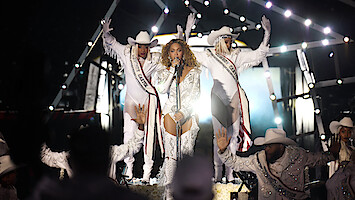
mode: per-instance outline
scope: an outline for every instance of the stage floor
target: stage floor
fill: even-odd
[[[215,185],[214,183],[212,190],[214,194],[215,195],[213,200],[230,200],[231,198],[231,193],[235,193],[232,195],[238,195],[237,198],[239,200],[247,200],[248,198],[248,194],[249,190],[248,189],[244,184],[240,192],[238,194],[237,191],[239,190],[240,184],[236,184],[228,183],[229,184],[216,183]],[[139,181],[135,181],[135,183],[131,184],[129,184],[129,189],[149,198],[151,200],[161,200],[163,199],[164,187],[160,186],[156,184],[152,185],[142,185]]]

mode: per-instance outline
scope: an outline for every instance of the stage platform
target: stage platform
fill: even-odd
[[[227,183],[229,184],[216,183],[215,185],[214,183],[212,190],[215,195],[213,200],[228,200],[232,199],[230,195],[235,195],[237,198],[234,199],[243,200],[247,200],[249,191],[247,187],[244,184],[239,194],[238,191],[239,189],[241,184],[237,184]],[[150,199],[151,200],[162,200],[164,191],[164,187],[160,186],[156,184],[152,185],[143,185],[140,183],[136,182],[132,184],[129,184],[129,189],[138,193]]]

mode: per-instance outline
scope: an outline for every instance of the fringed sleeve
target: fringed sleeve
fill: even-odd
[[[238,54],[235,62],[238,72],[238,74],[242,72],[242,71],[251,67],[259,65],[262,61],[264,59],[265,59],[267,54],[269,50],[269,46],[264,44],[265,43],[261,43],[258,49],[254,50],[241,50]]]
[[[105,53],[106,54],[107,54],[111,57],[117,60],[117,64],[121,59],[123,61],[126,56],[129,56],[129,45],[123,45],[118,42],[110,33],[106,33],[102,35],[103,41],[103,45]]]
[[[111,155],[111,161],[110,165],[109,176],[114,179],[116,179],[116,163],[128,157],[128,156],[132,156],[137,153],[138,153],[142,146],[143,145],[144,131],[138,130],[137,131],[137,132],[132,139],[130,139],[127,143],[119,145],[112,145],[110,149]]]
[[[64,169],[67,171],[69,177],[73,176],[72,175],[72,170],[69,165],[68,162],[69,153],[65,151],[61,152],[53,152],[45,143],[42,145],[41,154],[41,160],[42,162],[50,167],[52,167]]]
[[[156,87],[158,91],[162,93],[166,93],[169,92],[170,87],[174,77],[174,71],[175,69],[171,67],[170,68],[169,70],[164,66],[160,64],[158,71],[157,69],[156,78],[155,76],[157,83]]]

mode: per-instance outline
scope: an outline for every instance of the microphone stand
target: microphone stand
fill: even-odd
[[[176,159],[178,162],[181,158],[181,133],[180,135],[181,126],[180,121],[177,121],[176,124],[176,146],[177,144],[176,154],[177,158]],[[180,99],[180,93],[179,82],[180,78],[178,73],[179,65],[180,64],[176,65],[176,71],[175,75],[176,85],[176,110],[175,114],[178,113],[181,108]]]

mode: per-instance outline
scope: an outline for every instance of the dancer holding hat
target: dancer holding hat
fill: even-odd
[[[330,163],[329,172],[329,176],[330,178],[343,162],[346,162],[350,161],[350,157],[352,153],[353,150],[355,150],[354,146],[351,144],[351,140],[350,139],[354,137],[354,132],[355,128],[354,127],[353,122],[350,117],[345,117],[339,121],[332,121],[329,126],[330,131],[338,137],[339,137],[341,146],[338,159]]]
[[[339,143],[334,141],[328,152],[317,152],[315,153],[307,151],[303,148],[297,147],[294,141],[286,137],[286,132],[283,130],[273,128],[266,130],[265,137],[259,137],[254,140],[254,144],[264,146],[264,149],[248,157],[240,157],[234,154],[227,148],[231,137],[227,136],[227,132],[224,128],[216,133],[217,144],[219,148],[218,155],[224,164],[236,171],[249,171],[256,174],[258,181],[258,200],[269,199],[306,199],[310,195],[309,190],[305,190],[305,183],[304,170],[306,166],[313,167],[326,164],[328,162],[335,159],[339,151],[340,147]]]
[[[159,61],[160,55],[159,53],[151,53],[149,48],[156,46],[158,42],[156,39],[151,41],[149,34],[145,31],[140,31],[135,40],[129,36],[128,41],[128,45],[121,45],[110,33],[111,29],[110,26],[111,20],[106,19],[103,25],[103,45],[106,53],[120,61],[124,68],[127,91],[125,99],[124,114],[124,143],[128,142],[137,130],[137,125],[133,120],[136,116],[134,109],[138,104],[147,105],[148,113],[145,131],[146,132],[144,140],[144,154],[143,177],[143,182],[149,182],[152,168],[154,163],[153,158],[155,142],[157,137],[162,154],[164,153],[161,133],[160,128],[160,104],[157,92],[151,83],[151,77],[153,72],[157,70],[157,65]],[[126,174],[130,180],[133,176],[133,170],[134,156],[124,159],[127,166]]]
[[[210,33],[207,40],[210,45],[215,47],[201,52],[194,52],[197,60],[202,65],[208,68],[213,78],[214,82],[211,93],[211,104],[213,128],[215,132],[223,127],[226,128],[228,136],[232,137],[229,147],[232,153],[239,151],[246,151],[252,145],[250,137],[251,132],[250,127],[248,101],[245,92],[241,87],[238,80],[238,74],[245,69],[260,64],[262,60],[266,58],[266,55],[269,49],[269,41],[271,29],[271,25],[269,20],[263,15],[261,24],[264,30],[264,38],[258,49],[251,51],[244,51],[240,48],[234,49],[231,48],[233,41],[237,38],[239,34],[232,34],[230,27],[224,26],[220,29]],[[223,165],[217,154],[218,147],[214,138],[214,157],[215,181],[221,181]],[[228,181],[234,180],[232,170],[226,167],[226,177]],[[189,16],[187,24],[193,24],[193,21]]]

